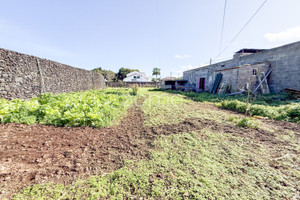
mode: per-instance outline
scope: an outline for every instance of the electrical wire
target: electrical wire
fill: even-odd
[[[223,15],[222,26],[221,37],[220,42],[220,46],[219,50],[221,53],[222,47],[222,43],[223,37],[224,27],[225,17],[227,4],[227,0],[225,0],[224,10]]]
[[[157,55],[158,53],[157,58],[157,64],[158,66],[156,67],[159,67],[161,63],[161,48],[160,33],[160,26],[159,21],[160,17],[159,4],[159,0],[156,0],[156,17],[157,33],[157,49],[158,47]]]
[[[256,15],[258,13],[268,0],[265,0],[261,5],[251,17],[243,27],[236,35],[226,47],[218,54],[216,58],[217,58],[229,47],[240,34],[250,22]]]

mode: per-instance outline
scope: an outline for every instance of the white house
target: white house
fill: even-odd
[[[143,72],[134,71],[132,72],[126,75],[128,76],[122,80],[125,82],[151,82],[152,77],[151,79],[151,77],[147,77],[145,73]]]

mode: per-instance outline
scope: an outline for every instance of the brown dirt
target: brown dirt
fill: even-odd
[[[143,126],[144,120],[144,116],[140,106],[143,100],[141,98],[136,105],[130,108],[125,118],[117,126],[97,129],[88,127],[73,128],[38,125],[6,124],[0,124],[0,193],[4,188],[7,192],[1,195],[8,196],[31,184],[50,182],[68,184],[78,177],[86,177],[92,174],[99,173],[101,174],[109,172],[121,167],[124,160],[129,159],[142,159],[148,157],[151,147],[151,143],[157,135],[167,135],[185,132],[197,131],[207,128],[220,132],[233,134],[240,137],[246,137],[258,143],[263,145],[276,157],[282,156],[287,151],[291,151],[289,142],[285,141],[281,141],[276,138],[277,133],[273,133],[262,130],[238,127],[226,124],[221,124],[211,120],[207,120],[196,118],[186,119],[179,124],[170,124],[153,127],[147,127]],[[298,138],[300,133],[298,124],[286,122],[274,122],[271,120],[264,120],[265,123],[282,128],[279,130],[291,129],[295,132]],[[212,109],[212,108],[200,103],[203,109]],[[299,152],[291,152],[294,154],[299,154]]]
[[[140,107],[142,99],[137,104],[129,109],[126,117],[120,123],[120,125],[114,127],[97,129],[88,127],[80,127],[76,128],[39,125],[7,124],[0,124],[0,198],[2,189],[7,190],[6,195],[19,191],[22,188],[32,184],[47,182],[61,183],[66,184],[70,183],[76,178],[97,173],[103,173],[111,171],[120,167],[124,159],[140,159],[147,156],[146,145],[146,141],[142,139],[140,130],[143,125],[144,117]]]

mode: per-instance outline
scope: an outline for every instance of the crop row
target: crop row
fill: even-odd
[[[48,93],[38,96],[27,101],[16,99],[9,101],[4,99],[0,99],[0,123],[16,123],[33,124],[37,123],[49,125],[62,126],[81,126],[104,127],[111,125],[113,121],[119,119],[120,117],[132,103],[135,97],[129,94],[129,91],[125,90],[119,90],[110,89],[106,90],[93,90],[82,92],[77,92],[66,94],[65,93],[56,95]]]

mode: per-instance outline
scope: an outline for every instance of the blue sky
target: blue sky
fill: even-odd
[[[184,70],[193,68],[208,64],[211,57],[214,62],[231,58],[234,52],[242,48],[271,48],[300,40],[300,0],[268,0],[261,10],[233,43],[220,57],[215,59],[219,52],[224,4],[225,0],[88,0],[84,1],[70,0],[12,0],[6,1],[2,0],[1,4],[0,21],[0,47],[56,61],[73,66],[90,70],[97,67],[108,69],[116,72],[120,67],[137,68],[151,76],[153,67],[161,68],[162,77],[169,76],[171,72],[173,76],[180,76]],[[224,48],[240,30],[265,0],[227,0],[227,6],[222,47]]]

